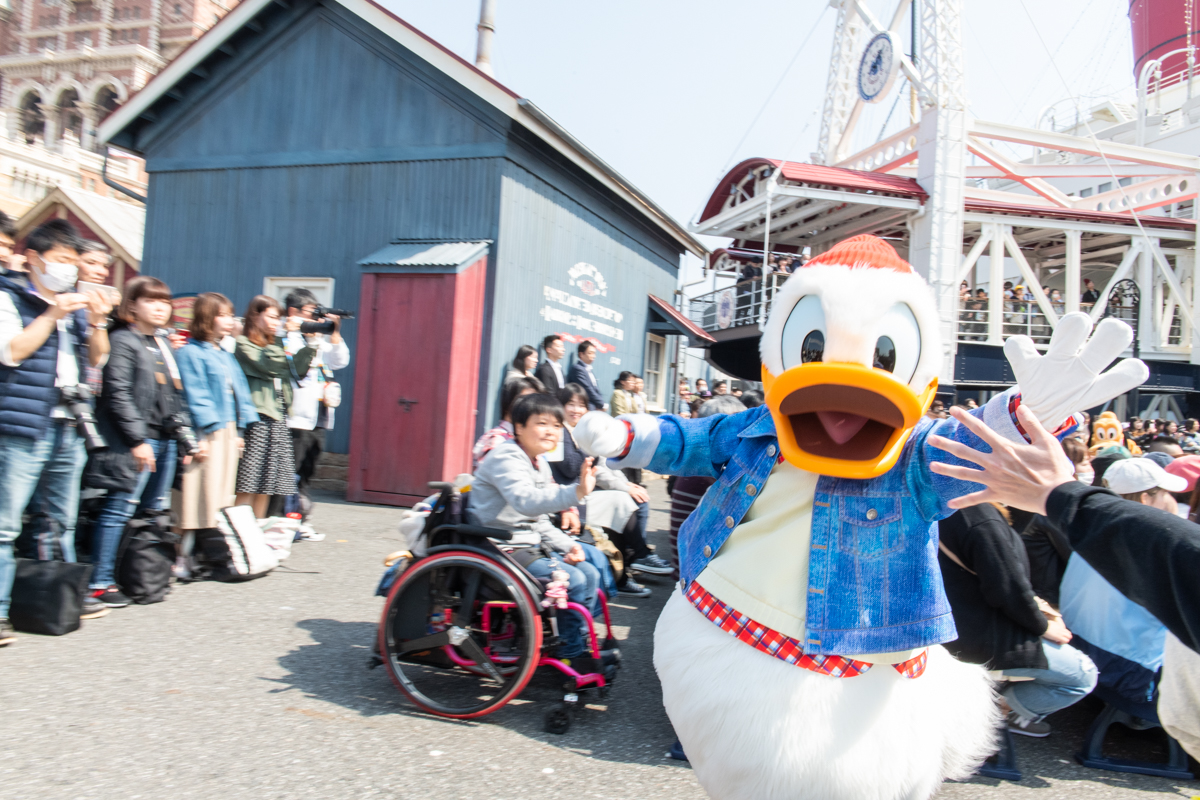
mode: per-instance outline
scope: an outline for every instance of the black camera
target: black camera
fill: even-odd
[[[333,315],[343,319],[354,319],[354,312],[348,310],[317,306],[313,311],[314,321],[306,321],[301,323],[300,332],[306,334],[331,334],[335,328],[335,321],[324,319],[328,315]]]
[[[93,394],[85,384],[60,387],[60,398],[68,413],[75,422],[78,431],[85,441],[85,448],[88,453],[107,448],[107,443],[99,431],[89,401]]]
[[[193,429],[185,423],[184,419],[180,414],[176,413],[163,420],[162,429],[165,434],[175,440],[182,455],[187,456],[195,456],[199,451],[199,444]]]

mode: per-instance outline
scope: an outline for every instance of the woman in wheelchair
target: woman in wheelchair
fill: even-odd
[[[597,614],[601,612],[596,592],[602,575],[586,560],[582,545],[555,526],[548,515],[569,509],[591,493],[596,484],[596,470],[590,457],[582,463],[577,484],[556,485],[545,455],[557,448],[562,434],[563,408],[557,400],[545,394],[530,394],[520,398],[510,410],[515,440],[499,443],[478,465],[471,487],[468,517],[477,525],[514,531],[512,539],[504,543],[505,549],[514,548],[513,557],[538,579],[549,580],[553,571],[564,570],[569,576],[568,598]],[[559,632],[561,643],[556,656],[580,673],[600,672],[612,657],[603,652],[599,660],[585,652],[584,636],[586,621],[574,611],[564,611]],[[545,545],[555,554],[549,558],[543,555],[540,545]]]

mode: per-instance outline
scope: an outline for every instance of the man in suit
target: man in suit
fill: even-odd
[[[542,346],[547,358],[540,363],[535,371],[535,375],[552,395],[563,388],[566,382],[561,362],[565,354],[565,347],[561,337],[556,334],[550,334],[543,339]]]
[[[568,378],[569,382],[576,383],[583,387],[588,397],[589,410],[606,410],[607,406],[601,394],[591,365],[594,361],[598,352],[594,343],[588,340],[584,340],[578,345],[576,362],[571,367]]]

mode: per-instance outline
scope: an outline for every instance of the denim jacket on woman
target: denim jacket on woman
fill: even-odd
[[[929,465],[935,461],[972,466],[927,443],[933,433],[987,452],[991,449],[955,419],[936,420],[925,417],[917,424],[894,467],[879,477],[863,480],[819,476],[813,504],[804,643],[804,653],[836,655],[901,651],[955,640],[954,621],[944,593],[938,561],[937,521],[954,512],[945,505],[949,500],[983,487],[932,473]],[[749,510],[779,458],[775,425],[766,405],[735,414],[685,420],[676,416],[622,415],[633,427],[634,441],[625,459],[608,459],[613,468],[644,467],[661,474],[718,478],[680,530],[678,544],[682,588],[699,576]],[[1024,442],[1007,408],[1015,387],[974,412],[998,434],[1013,441]]]
[[[233,356],[214,344],[193,339],[174,353],[184,387],[186,400],[196,429],[205,434],[212,434],[233,422],[240,431],[259,419],[244,372]]]

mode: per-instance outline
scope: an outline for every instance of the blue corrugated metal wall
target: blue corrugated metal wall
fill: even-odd
[[[498,159],[158,173],[152,175],[144,261],[144,271],[163,278],[178,294],[217,290],[230,296],[241,313],[249,299],[262,291],[264,276],[330,276],[335,278],[336,305],[353,309],[359,305],[360,271],[356,261],[385,245],[392,238],[492,239],[495,231]],[[333,452],[346,452],[348,445],[354,363],[337,375],[347,393],[329,444]],[[346,323],[346,338],[353,351],[357,331],[353,320]]]
[[[319,6],[274,42],[262,45],[257,57],[204,101],[200,102],[160,137],[151,137],[151,170],[171,168],[176,161],[185,161],[185,168],[205,158],[228,162],[243,159],[250,165],[259,165],[264,157],[280,158],[283,154],[325,160],[337,152],[353,161],[374,155],[380,160],[392,160],[391,148],[428,149],[433,157],[444,157],[437,149],[503,143],[505,121],[495,109],[452,102],[453,92],[442,92],[422,75],[407,52],[381,53],[370,39],[374,29],[365,29],[360,21]]]
[[[669,299],[675,287],[677,260],[673,262],[522,167],[507,161],[501,178],[499,234],[496,251],[491,355],[488,365],[489,404],[486,417],[490,422],[496,419],[499,390],[506,366],[522,343],[536,346],[547,333],[572,333],[597,339],[616,350],[599,355],[593,367],[602,391],[607,393],[620,370],[643,371],[649,293]],[[569,270],[582,262],[596,267],[606,283],[606,295],[590,295],[570,283]],[[566,311],[573,315],[602,322],[621,331],[623,338],[600,334],[546,315],[548,309]],[[619,322],[563,305],[561,291],[620,313]]]
[[[137,134],[151,175],[143,269],[166,280],[176,292],[222,291],[241,309],[262,288],[264,276],[334,276],[337,306],[359,305],[359,259],[395,239],[492,240],[479,426],[490,423],[503,365],[521,343],[536,343],[546,332],[571,330],[560,322],[546,322],[537,312],[546,305],[543,286],[570,291],[566,271],[581,261],[593,264],[608,281],[608,296],[588,299],[621,312],[624,340],[615,343],[620,366],[598,359],[598,378],[608,385],[619,369],[642,369],[648,291],[668,298],[675,284],[679,247],[593,179],[507,117],[339,5],[318,0],[306,11],[296,5],[294,19],[271,37],[239,47],[235,69],[191,93],[184,104]],[[354,366],[338,374],[347,392],[329,447],[337,453],[348,449]],[[345,329],[352,350],[357,342],[353,321]]]

